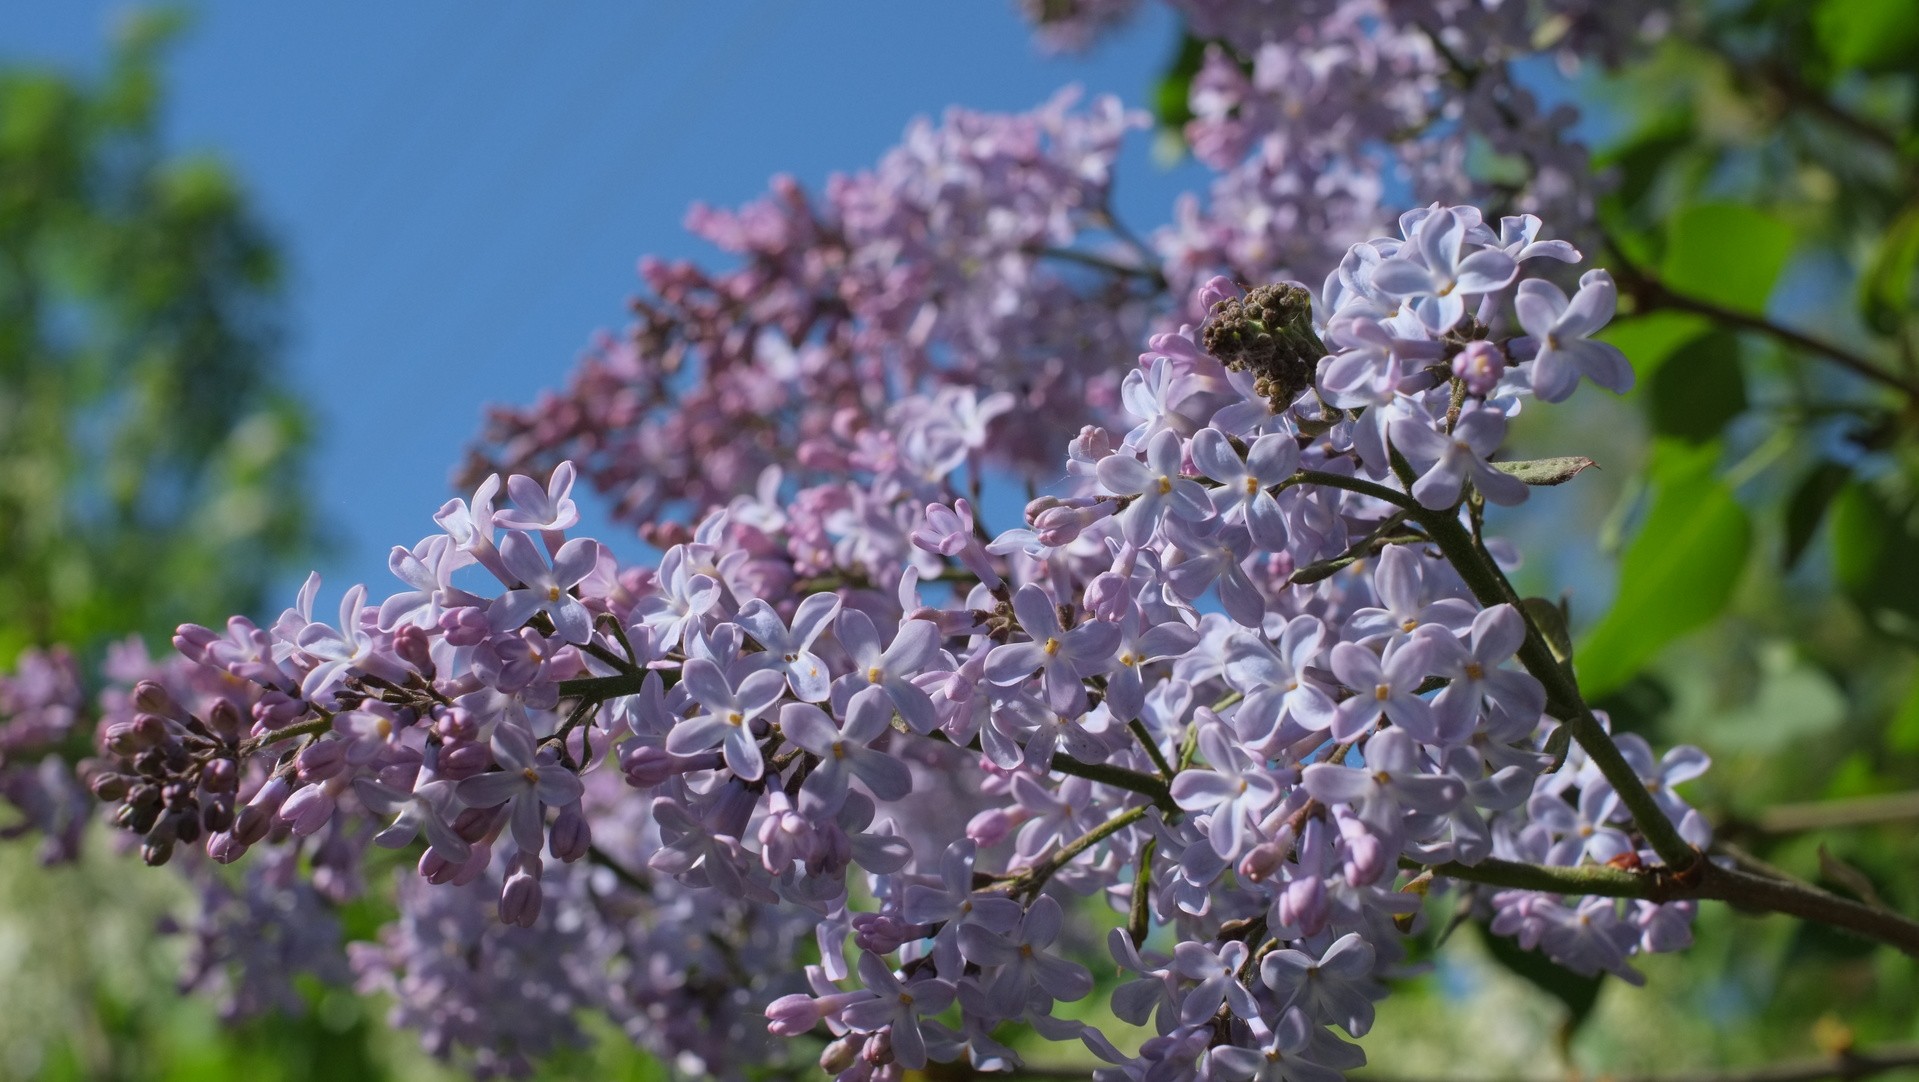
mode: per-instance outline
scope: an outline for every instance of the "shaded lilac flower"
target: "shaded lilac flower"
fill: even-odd
[[[1009,1016],[1018,1014],[1031,1005],[1041,1013],[1049,1013],[1053,1000],[1076,1001],[1093,990],[1093,977],[1083,965],[1045,953],[1059,937],[1064,919],[1060,904],[1049,895],[1042,895],[1029,907],[1016,934],[1003,937],[980,924],[969,924],[960,930],[960,943],[965,956],[986,967],[999,967],[985,995],[996,1008]]]
[[[504,723],[496,726],[489,745],[500,770],[477,775],[459,782],[455,791],[460,801],[474,808],[491,808],[507,803],[511,836],[522,853],[537,854],[543,846],[545,827],[543,813],[544,806],[562,807],[578,802],[585,789],[575,773],[558,763],[550,752],[536,752],[532,736],[520,726]]]
[[[1030,582],[1015,592],[1011,603],[1021,626],[1033,641],[999,644],[988,653],[984,673],[991,682],[1003,686],[1021,683],[1037,674],[1041,676],[1048,703],[1059,713],[1076,713],[1085,706],[1084,678],[1104,673],[1111,667],[1121,634],[1119,628],[1105,621],[1083,622],[1069,631],[1062,627],[1060,616],[1043,588]]]
[[[1287,433],[1269,433],[1254,439],[1243,460],[1222,431],[1209,427],[1194,434],[1191,455],[1199,471],[1223,486],[1211,492],[1215,512],[1245,524],[1256,546],[1274,552],[1285,551],[1287,540],[1286,520],[1270,488],[1292,476],[1299,468],[1298,442]]]
[[[1625,833],[1608,825],[1619,808],[1619,797],[1609,786],[1593,784],[1581,789],[1576,807],[1569,806],[1560,796],[1549,793],[1535,793],[1527,803],[1527,816],[1558,837],[1544,857],[1544,863],[1561,866],[1576,866],[1585,858],[1601,865],[1633,850],[1632,842]]]
[[[583,537],[566,542],[554,555],[551,569],[527,533],[512,531],[503,538],[500,548],[501,560],[512,578],[504,580],[511,587],[516,580],[521,586],[507,591],[489,605],[488,618],[491,629],[497,632],[520,627],[537,612],[546,612],[560,637],[569,643],[584,644],[592,637],[592,615],[569,591],[595,569],[599,556],[599,543]]]
[[[1180,976],[1200,983],[1186,993],[1181,1003],[1180,1020],[1189,1026],[1211,1020],[1223,1004],[1249,1025],[1256,1035],[1263,1034],[1266,1027],[1251,993],[1238,979],[1238,973],[1245,964],[1250,951],[1242,940],[1228,940],[1216,950],[1203,943],[1189,940],[1176,944],[1171,969]]]
[[[1198,639],[1196,633],[1182,622],[1152,623],[1139,607],[1129,602],[1126,610],[1114,624],[1120,631],[1113,668],[1108,676],[1105,704],[1117,719],[1128,721],[1138,718],[1145,705],[1144,684],[1142,669],[1145,665],[1183,654],[1192,649]]]
[[[868,687],[854,696],[848,705],[844,728],[837,728],[823,710],[809,703],[789,703],[781,709],[779,728],[786,739],[819,757],[821,761],[802,785],[800,807],[807,815],[830,815],[838,811],[846,797],[849,776],[857,776],[881,801],[901,800],[912,788],[912,776],[904,762],[866,746],[889,729],[893,708],[884,688]]]
[[[1297,1006],[1316,1022],[1339,1025],[1352,1037],[1364,1037],[1374,1020],[1373,1000],[1383,995],[1385,990],[1372,979],[1375,960],[1374,948],[1359,933],[1350,932],[1336,939],[1318,959],[1303,950],[1284,949],[1271,952],[1260,963],[1260,978],[1273,991],[1282,1012]]]
[[[1001,579],[992,566],[991,560],[977,535],[971,505],[963,498],[957,498],[951,508],[941,503],[926,504],[924,524],[910,534],[913,544],[926,551],[957,560],[991,590],[1001,586]]]
[[[1135,497],[1117,516],[1125,539],[1133,545],[1143,545],[1151,538],[1159,521],[1169,513],[1180,519],[1197,520],[1210,516],[1214,510],[1204,488],[1195,481],[1182,476],[1182,450],[1180,436],[1169,429],[1159,431],[1145,445],[1145,463],[1123,451],[1101,460],[1097,471],[1100,484],[1111,494]]]
[[[350,670],[364,668],[378,656],[379,644],[361,625],[361,615],[366,593],[365,585],[356,584],[346,592],[341,601],[338,630],[315,622],[299,630],[297,642],[299,650],[319,662],[301,681],[301,696],[311,701],[330,688]]]
[[[1450,437],[1434,430],[1431,424],[1418,416],[1405,416],[1391,423],[1392,443],[1416,464],[1430,464],[1412,487],[1412,494],[1422,506],[1438,511],[1457,505],[1467,480],[1489,501],[1507,507],[1524,502],[1528,495],[1524,482],[1491,466],[1488,460],[1504,441],[1507,422],[1504,413],[1478,403],[1468,403],[1462,410]]]
[[[843,1023],[860,1032],[873,1032],[884,1028],[888,1029],[894,1059],[903,1067],[916,1070],[926,1066],[927,1052],[920,1021],[922,1016],[937,1015],[952,1003],[956,991],[951,984],[931,976],[903,982],[873,953],[862,953],[857,965],[858,978],[876,996],[845,1005],[839,1014]]]
[[[1565,240],[1538,240],[1538,234],[1544,222],[1537,216],[1530,213],[1517,216],[1505,216],[1500,219],[1498,247],[1517,262],[1542,257],[1572,263],[1583,258],[1580,252]]]
[[[1216,524],[1212,533],[1205,532],[1203,524],[1173,519],[1167,522],[1167,537],[1180,553],[1180,559],[1167,568],[1166,577],[1176,594],[1189,601],[1198,599],[1210,587],[1216,586],[1221,605],[1232,619],[1243,626],[1257,628],[1263,621],[1266,609],[1265,599],[1244,568],[1243,562],[1254,547],[1247,528],[1239,524]]]
[[[1570,396],[1582,376],[1616,393],[1624,393],[1632,388],[1635,376],[1628,360],[1617,347],[1590,337],[1610,322],[1616,309],[1617,290],[1608,272],[1593,269],[1582,276],[1577,294],[1569,300],[1560,288],[1542,279],[1528,279],[1520,284],[1513,303],[1521,325],[1538,346],[1531,363],[1530,380],[1535,395],[1543,402],[1559,402]]]
[[[1311,1023],[1302,1010],[1287,1011],[1256,1048],[1230,1044],[1208,1050],[1206,1078],[1230,1082],[1344,1082],[1346,1071],[1366,1064],[1362,1048],[1339,1039],[1329,1031]]]
[[[705,712],[679,721],[667,736],[665,748],[674,755],[691,755],[720,744],[727,766],[743,781],[760,779],[764,768],[760,746],[751,729],[751,721],[780,701],[786,685],[783,673],[762,669],[746,673],[735,687],[720,666],[705,658],[692,658],[683,665],[681,681]]]
[[[808,596],[797,605],[790,630],[768,603],[756,598],[745,603],[732,620],[763,647],[764,653],[750,656],[753,663],[784,674],[793,693],[804,701],[819,702],[827,699],[832,687],[826,664],[810,650],[812,645],[839,610],[841,604],[838,595],[821,593]]]

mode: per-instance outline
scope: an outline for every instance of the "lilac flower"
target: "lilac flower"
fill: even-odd
[[[1187,520],[1201,520],[1214,512],[1203,487],[1182,475],[1182,447],[1178,433],[1162,429],[1145,444],[1146,462],[1121,452],[1099,461],[1098,480],[1106,492],[1134,498],[1117,516],[1125,539],[1133,545],[1144,545],[1152,536],[1160,520],[1168,514]]]
[[[998,588],[1002,584],[975,530],[972,508],[964,498],[957,498],[951,508],[935,502],[925,506],[925,523],[911,534],[912,543],[923,550],[956,559],[990,589]]]
[[[1050,895],[1042,895],[1030,906],[1015,936],[1000,936],[981,924],[969,924],[960,930],[960,943],[966,957],[985,967],[998,967],[998,972],[986,992],[987,999],[1008,1016],[1022,1013],[1029,1006],[1048,1014],[1054,1000],[1074,1001],[1083,998],[1093,989],[1093,977],[1083,965],[1045,953],[1060,936],[1065,916],[1059,905]]]
[[[537,612],[547,613],[561,639],[574,644],[586,644],[592,637],[592,616],[581,602],[569,592],[596,567],[599,557],[599,543],[580,537],[564,543],[554,555],[550,570],[527,533],[508,532],[500,544],[500,559],[512,577],[504,580],[510,587],[516,581],[521,585],[502,594],[488,608],[489,625],[497,632],[520,627]]]
[[[1488,501],[1509,507],[1524,502],[1528,494],[1524,482],[1491,466],[1487,460],[1504,442],[1507,419],[1496,409],[1469,402],[1462,410],[1450,437],[1434,430],[1430,423],[1416,416],[1405,416],[1391,423],[1392,443],[1415,463],[1430,464],[1410,491],[1422,506],[1438,511],[1458,504],[1464,483],[1470,479],[1477,491]]]
[[[1144,708],[1144,666],[1185,653],[1193,648],[1197,637],[1191,628],[1182,623],[1152,623],[1137,605],[1129,605],[1126,611],[1114,624],[1120,632],[1113,668],[1108,676],[1105,704],[1115,717],[1123,721],[1137,719]]]
[[[1344,1082],[1346,1071],[1364,1065],[1366,1057],[1358,1046],[1346,1043],[1320,1027],[1313,1025],[1302,1011],[1296,1009],[1285,1013],[1257,1048],[1229,1045],[1212,1048],[1208,1055],[1209,1077],[1229,1082]]]
[[[298,650],[319,661],[301,682],[301,696],[311,701],[329,689],[350,670],[365,667],[378,657],[379,643],[360,625],[366,592],[365,586],[357,584],[346,592],[341,601],[338,630],[316,623],[308,624],[298,633]]]
[[[1172,779],[1171,795],[1180,808],[1192,812],[1211,812],[1206,834],[1216,853],[1225,860],[1235,860],[1252,836],[1253,825],[1280,797],[1280,785],[1272,773],[1252,761],[1235,747],[1222,725],[1212,724],[1199,729],[1198,746],[1210,770],[1183,770]]]
[[[912,775],[903,762],[866,746],[889,729],[893,707],[883,687],[869,687],[856,694],[848,705],[844,729],[836,728],[824,711],[808,703],[789,703],[782,708],[779,725],[781,733],[791,742],[820,757],[820,762],[801,786],[801,808],[809,815],[833,815],[845,800],[849,776],[857,776],[881,801],[901,800],[912,788]]]
[[[843,1023],[858,1031],[869,1032],[888,1029],[894,1059],[903,1067],[916,1070],[926,1066],[927,1054],[921,1023],[921,1017],[940,1014],[953,1001],[955,991],[952,985],[931,976],[903,982],[875,955],[863,952],[856,966],[861,981],[875,998],[849,1003],[839,1012]]]
[[[1569,263],[1578,262],[1582,257],[1581,253],[1565,240],[1537,240],[1544,222],[1537,216],[1529,213],[1517,216],[1507,216],[1500,219],[1498,247],[1518,263],[1532,258],[1545,257]]]
[[[1221,605],[1233,620],[1246,627],[1259,627],[1267,610],[1265,600],[1246,571],[1243,562],[1253,547],[1247,528],[1238,524],[1217,525],[1213,533],[1204,532],[1199,524],[1174,519],[1167,522],[1167,537],[1180,553],[1180,559],[1168,568],[1166,576],[1175,593],[1188,600],[1196,600],[1210,587],[1216,586]]]
[[[1631,841],[1623,832],[1608,825],[1619,807],[1618,797],[1607,785],[1587,785],[1579,794],[1576,810],[1558,796],[1550,793],[1535,793],[1527,803],[1527,816],[1558,837],[1544,858],[1544,863],[1561,866],[1575,866],[1585,859],[1602,864],[1634,850]]]
[[[1314,763],[1302,772],[1302,785],[1314,798],[1328,804],[1344,804],[1353,807],[1360,819],[1384,838],[1401,838],[1405,829],[1403,815],[1406,810],[1436,814],[1447,812],[1464,797],[1464,786],[1457,777],[1432,773],[1421,757],[1413,738],[1400,729],[1388,729],[1370,738],[1365,747],[1366,765],[1360,769],[1329,763]]]
[[[848,609],[842,612],[836,625],[839,642],[852,658],[854,671],[839,682],[835,702],[839,710],[841,692],[849,697],[858,689],[872,684],[883,688],[906,723],[915,733],[928,734],[940,723],[931,698],[909,678],[924,669],[939,653],[939,629],[928,620],[902,620],[892,643],[882,650],[878,634],[870,618],[860,610]]]
[[[1385,639],[1393,643],[1425,626],[1436,626],[1457,634],[1467,630],[1476,616],[1473,604],[1459,597],[1432,597],[1444,584],[1428,581],[1428,564],[1413,546],[1394,545],[1380,554],[1371,580],[1378,605],[1358,608],[1346,624],[1347,634],[1363,644]]]
[[[1351,1037],[1364,1037],[1374,1020],[1373,1001],[1385,992],[1372,978],[1375,962],[1375,948],[1357,933],[1351,931],[1333,942],[1319,958],[1298,949],[1274,950],[1261,961],[1260,978],[1275,994],[1281,1012],[1297,1006],[1316,1022],[1340,1025]]]
[[[508,478],[507,487],[516,507],[495,512],[492,517],[493,524],[503,529],[544,533],[550,546],[559,546],[555,536],[578,524],[581,516],[570,494],[577,474],[571,461],[562,461],[553,471],[546,486],[542,488],[532,477],[516,474]]]
[[[722,746],[726,764],[741,780],[754,781],[761,777],[764,767],[759,744],[751,729],[751,722],[779,701],[786,685],[782,673],[764,669],[748,672],[735,685],[716,663],[703,658],[692,658],[682,667],[681,682],[705,711],[678,722],[666,738],[666,750],[676,755],[690,755],[718,745]]]
[[[1527,635],[1524,618],[1512,605],[1504,604],[1482,611],[1473,619],[1468,644],[1462,645],[1452,633],[1436,625],[1426,625],[1417,632],[1433,641],[1436,668],[1451,681],[1431,702],[1443,743],[1459,743],[1469,738],[1477,723],[1482,703],[1490,702],[1519,718],[1537,719],[1545,707],[1545,690],[1532,675],[1499,667],[1514,656]]]
[[[813,594],[799,601],[790,630],[768,603],[760,599],[749,600],[734,618],[734,622],[762,646],[764,652],[754,658],[755,662],[785,675],[789,686],[797,697],[808,702],[823,702],[830,695],[831,683],[825,663],[811,651],[811,646],[840,609],[840,599],[834,594]]]
[[[491,808],[506,804],[511,835],[522,853],[536,856],[544,844],[544,806],[563,807],[579,801],[585,789],[578,776],[555,760],[550,753],[537,753],[531,735],[518,726],[504,723],[496,726],[489,745],[500,770],[477,775],[459,782],[455,791],[461,802],[473,808]]]
[[[1189,1026],[1211,1020],[1223,1004],[1250,1026],[1256,1035],[1263,1034],[1266,1028],[1257,1004],[1248,988],[1238,980],[1239,971],[1246,965],[1250,950],[1242,940],[1232,940],[1224,943],[1216,950],[1200,942],[1184,941],[1175,946],[1172,968],[1179,976],[1200,982],[1185,994],[1180,1010],[1180,1020]]]
[[[1298,445],[1291,435],[1271,432],[1254,439],[1243,460],[1221,430],[1208,427],[1195,434],[1192,443],[1192,458],[1201,472],[1223,486],[1212,491],[1213,506],[1218,513],[1245,524],[1256,546],[1273,552],[1285,550],[1287,542],[1286,523],[1278,503],[1268,489],[1296,473],[1299,467]]]
[[[1033,641],[998,644],[987,656],[984,675],[994,683],[1004,686],[1021,683],[1040,674],[1049,704],[1060,713],[1077,713],[1085,704],[1083,679],[1104,673],[1111,666],[1120,637],[1119,627],[1101,620],[1083,623],[1068,631],[1062,627],[1059,614],[1042,588],[1030,582],[1014,593],[1012,604],[1021,626]]]
[[[1418,223],[1408,237],[1408,247],[1417,252],[1420,262],[1407,257],[1411,252],[1382,261],[1373,271],[1372,284],[1385,293],[1413,302],[1413,309],[1424,326],[1436,336],[1449,331],[1465,314],[1464,296],[1489,293],[1507,286],[1518,273],[1514,258],[1495,248],[1484,248],[1462,256],[1470,232],[1479,224],[1477,212],[1465,213],[1465,209],[1435,208]]]
[[[1351,742],[1372,729],[1382,716],[1423,744],[1436,742],[1439,733],[1429,703],[1415,693],[1430,669],[1430,644],[1415,638],[1389,648],[1383,660],[1364,647],[1344,642],[1336,644],[1330,653],[1331,670],[1354,694],[1337,705],[1330,735],[1339,742]]]
[[[1594,269],[1581,277],[1579,290],[1570,301],[1558,287],[1543,279],[1529,279],[1521,283],[1513,303],[1521,325],[1538,346],[1531,363],[1530,378],[1534,394],[1543,402],[1560,402],[1571,395],[1581,375],[1616,393],[1624,393],[1632,388],[1635,376],[1627,359],[1616,346],[1590,338],[1613,318],[1618,294],[1609,273]]]
[[[642,623],[656,631],[661,649],[672,649],[678,647],[689,629],[697,626],[702,618],[717,606],[721,597],[721,586],[714,578],[696,570],[685,546],[676,544],[663,554],[655,579],[657,592],[642,598],[636,609]]]
[[[1288,622],[1282,632],[1277,652],[1261,637],[1248,633],[1236,634],[1229,640],[1224,675],[1229,685],[1247,696],[1232,716],[1234,728],[1240,737],[1258,747],[1273,737],[1288,719],[1303,730],[1318,732],[1333,726],[1337,710],[1330,696],[1307,676],[1307,667],[1320,656],[1328,629],[1316,617],[1301,615]]]

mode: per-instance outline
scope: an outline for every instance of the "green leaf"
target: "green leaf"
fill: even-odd
[[[1811,543],[1835,498],[1852,475],[1850,467],[1831,461],[1821,461],[1808,471],[1795,487],[1784,508],[1785,532],[1782,554],[1782,570],[1791,571]]]
[[[1750,207],[1734,204],[1700,204],[1681,211],[1668,230],[1662,276],[1666,285],[1680,293],[1751,313],[1762,313],[1773,288],[1791,253],[1794,239],[1790,228],[1775,218]]]
[[[1726,331],[1711,331],[1683,342],[1647,381],[1646,401],[1655,434],[1699,443],[1716,438],[1731,420],[1746,409],[1748,403],[1737,338]]]
[[[1919,269],[1919,203],[1906,209],[1889,228],[1872,261],[1860,279],[1860,307],[1862,316],[1870,327],[1882,334],[1895,334],[1919,303],[1919,280],[1915,280],[1915,271]]]
[[[1643,386],[1655,371],[1685,343],[1712,330],[1715,325],[1704,317],[1690,313],[1667,311],[1656,311],[1649,314],[1622,319],[1609,326],[1599,337],[1622,350],[1632,365]]]
[[[1913,572],[1919,565],[1919,535],[1915,535],[1912,508],[1896,505],[1872,487],[1855,482],[1844,486],[1829,511],[1834,575],[1842,588],[1860,609],[1880,627],[1909,637],[1919,625],[1919,575]]]
[[[1562,663],[1570,661],[1573,656],[1573,647],[1569,629],[1568,614],[1563,604],[1539,597],[1523,598],[1521,604],[1525,613],[1546,640],[1556,659]]]
[[[1912,70],[1919,61],[1919,20],[1915,19],[1911,0],[1824,0],[1814,15],[1813,26],[1820,45],[1837,68],[1873,71]]]
[[[1592,459],[1582,456],[1565,456],[1551,458],[1493,463],[1495,467],[1531,486],[1556,486],[1570,480],[1585,469],[1595,467],[1596,463]]]
[[[1205,55],[1205,42],[1188,33],[1183,34],[1174,58],[1155,86],[1152,96],[1155,117],[1159,127],[1180,134],[1185,124],[1193,118],[1189,103],[1190,83],[1199,70]]]
[[[1561,967],[1536,951],[1525,950],[1509,937],[1498,935],[1482,924],[1478,926],[1482,939],[1491,957],[1506,969],[1550,995],[1566,1007],[1568,1014],[1565,1031],[1568,1035],[1576,1029],[1592,1014],[1604,979],[1601,975],[1583,976]]]
[[[1713,619],[1724,607],[1743,573],[1751,543],[1750,520],[1727,486],[1712,474],[1720,451],[1717,442],[1695,447],[1663,440],[1656,449],[1651,476],[1651,505],[1644,522],[1621,558],[1618,594],[1612,607],[1578,647],[1580,681],[1587,696],[1597,698],[1625,683],[1671,641]]]

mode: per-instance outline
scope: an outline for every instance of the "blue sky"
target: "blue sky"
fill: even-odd
[[[697,199],[725,206],[754,198],[777,171],[816,185],[830,173],[864,168],[895,142],[910,119],[955,104],[1010,112],[1030,108],[1070,81],[1138,105],[1175,46],[1173,21],[1159,6],[1087,57],[1042,56],[1008,0],[939,4],[881,0],[512,4],[417,0],[397,4],[349,0],[302,6],[227,0],[194,6],[198,19],[169,62],[167,130],[173,148],[213,151],[234,166],[285,247],[290,273],[289,377],[317,415],[312,484],[333,548],[321,561],[329,598],[356,580],[386,590],[385,552],[431,531],[430,513],[450,495],[448,476],[488,402],[524,403],[561,382],[595,329],[619,327],[639,255],[713,256],[680,227],[686,208]],[[94,70],[123,2],[0,5],[0,56]],[[1184,178],[1153,164],[1144,135],[1134,140],[1117,194],[1121,212],[1139,228],[1160,224]]]

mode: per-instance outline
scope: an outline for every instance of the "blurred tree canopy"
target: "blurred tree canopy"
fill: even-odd
[[[146,15],[129,19],[103,75],[93,83],[27,67],[0,71],[0,664],[27,646],[61,642],[86,650],[117,634],[164,635],[180,622],[257,609],[270,578],[303,551],[311,525],[300,477],[306,422],[273,364],[281,314],[280,265],[275,247],[228,170],[211,157],[164,152],[159,137],[159,51],[180,25],[178,17]]]

